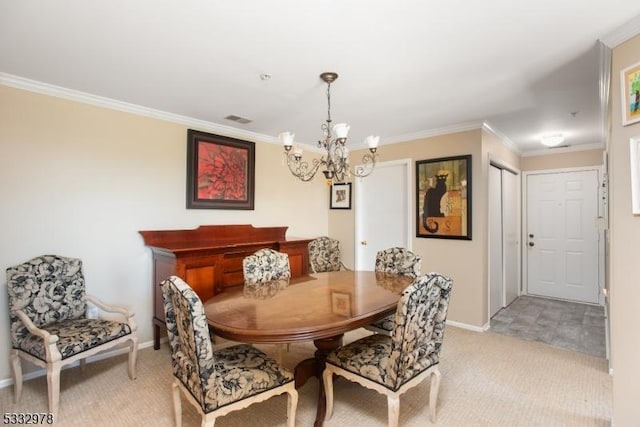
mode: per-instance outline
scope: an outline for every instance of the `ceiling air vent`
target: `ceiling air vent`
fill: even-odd
[[[234,115],[230,115],[224,118],[228,120],[229,120],[242,124],[247,124],[252,122],[252,120],[240,116]]]

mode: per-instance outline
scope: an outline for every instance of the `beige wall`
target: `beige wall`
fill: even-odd
[[[472,154],[472,241],[442,239],[414,238],[412,242],[412,250],[423,257],[422,272],[436,271],[449,276],[454,280],[455,286],[447,319],[480,328],[488,322],[487,233],[487,197],[489,156],[515,168],[519,168],[519,158],[490,133],[477,130],[438,136],[413,141],[380,146],[380,162],[411,158],[411,173],[412,181],[411,188],[415,188],[415,160]],[[331,236],[341,241],[345,263],[352,267],[354,263],[354,210],[329,214],[329,232]],[[412,190],[412,212],[415,212],[415,194]],[[353,152],[354,158],[358,158],[362,152]]]
[[[613,380],[613,420],[616,426],[622,427],[640,425],[640,334],[637,329],[640,322],[640,264],[639,260],[640,228],[640,216],[633,216],[631,209],[630,158],[629,140],[633,137],[640,137],[640,123],[622,127],[621,122],[622,115],[621,108],[620,70],[640,61],[640,36],[637,36],[615,48],[612,54],[612,75],[611,136],[608,144],[610,188],[610,270],[611,341]]]
[[[258,226],[289,225],[288,236],[314,236],[326,234],[328,230],[328,191],[322,179],[307,183],[296,181],[282,164],[280,145],[256,142],[256,176],[255,211],[189,210],[185,209],[186,167],[186,126],[0,86],[0,195],[2,203],[0,213],[0,271],[39,255],[50,253],[82,258],[89,291],[109,302],[129,305],[135,312],[142,344],[151,340],[152,297],[151,280],[151,256],[137,230],[145,229],[192,228],[202,224],[248,223]],[[0,353],[0,381],[9,378],[8,355],[8,324],[6,280],[3,274],[0,278]]]
[[[573,168],[578,167],[602,165],[603,161],[603,155],[604,149],[592,149],[594,150],[574,151],[561,153],[522,157],[520,164],[522,171],[546,170],[552,169]]]

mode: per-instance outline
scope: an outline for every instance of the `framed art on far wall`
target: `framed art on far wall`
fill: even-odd
[[[621,70],[622,108],[622,123],[624,126],[635,123],[640,122],[640,63],[638,63]]]
[[[227,209],[254,210],[255,168],[255,143],[189,129],[187,138],[188,142],[187,153],[187,173],[186,208],[191,209]]]
[[[416,161],[416,237],[422,237],[471,240],[471,194],[471,155],[458,156]]]
[[[330,190],[330,209],[351,209],[351,183],[337,183],[331,185]]]

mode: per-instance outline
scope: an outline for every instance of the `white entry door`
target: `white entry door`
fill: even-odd
[[[355,189],[355,266],[357,270],[373,271],[375,266],[375,259],[377,251],[391,247],[397,246],[411,249],[411,235],[410,194],[411,196],[410,159],[378,163],[370,176],[357,180]]]
[[[529,294],[552,297],[590,303],[599,303],[599,282],[598,231],[596,225],[597,210],[598,178],[596,169],[572,172],[532,174],[527,176],[527,224],[526,228],[527,278],[527,289]]]

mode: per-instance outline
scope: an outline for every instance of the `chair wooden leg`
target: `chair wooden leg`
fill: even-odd
[[[388,405],[388,427],[397,427],[399,420],[399,396],[395,396],[387,395]]]
[[[12,369],[12,374],[14,386],[14,398],[15,404],[19,402],[21,398],[23,381],[22,374],[21,363],[18,350],[12,349],[10,353],[10,358]]]
[[[324,389],[326,401],[326,408],[325,419],[327,420],[331,418],[333,411],[333,399],[334,401],[333,392],[333,372],[329,369],[325,368],[322,378],[324,385]]]
[[[436,411],[437,399],[439,390],[441,375],[437,367],[433,372],[431,377],[430,394],[429,404],[430,412],[430,416],[431,422],[436,423]]]
[[[287,415],[287,427],[295,427],[295,419],[298,400],[298,394],[294,387],[288,391]]]
[[[180,393],[181,393],[180,389],[177,383],[174,381],[172,384],[173,406],[174,406],[174,421],[176,427],[181,427],[182,423],[181,424],[182,418],[181,397]]]
[[[274,358],[276,362],[278,365],[282,365],[283,352],[284,344],[275,344],[274,354]]]
[[[60,389],[60,377],[61,363],[58,361],[48,365],[47,370],[48,396],[49,412],[53,414],[55,419],[57,416],[59,407]]]
[[[128,373],[130,380],[134,380],[136,377],[136,371],[135,373],[137,360],[138,341],[137,336],[134,336],[129,343],[130,348],[129,352],[128,363]]]

